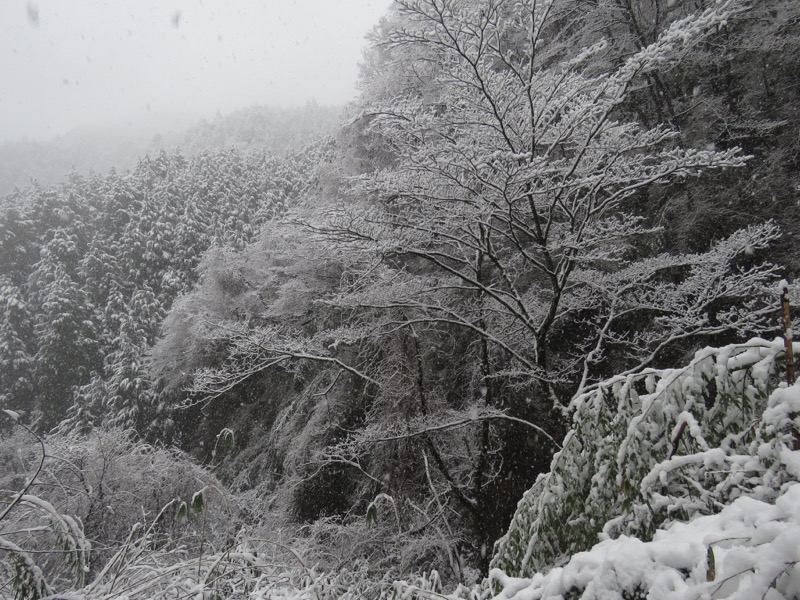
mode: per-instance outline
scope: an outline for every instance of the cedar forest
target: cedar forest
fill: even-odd
[[[74,171],[54,184],[13,185],[0,208],[0,597],[25,599],[198,598],[446,598],[453,600],[568,598],[800,598],[800,437],[800,387],[793,384],[791,324],[782,322],[781,304],[799,305],[800,103],[800,4],[787,0],[397,0],[369,37],[357,100],[339,112],[313,105],[295,113],[250,110],[193,129],[183,150],[162,149],[103,173]]]

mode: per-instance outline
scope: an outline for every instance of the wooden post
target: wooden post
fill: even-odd
[[[793,352],[793,338],[792,323],[789,299],[788,298],[788,283],[784,280],[780,282],[781,292],[781,307],[783,334],[785,347],[786,375],[787,385],[792,386],[795,382],[795,372]],[[800,450],[800,431],[796,424],[798,413],[791,413],[789,416],[792,421],[793,450]]]
[[[795,382],[795,373],[793,351],[793,338],[792,323],[788,293],[788,284],[785,280],[781,282],[781,309],[786,358],[786,380],[788,385],[793,385]]]

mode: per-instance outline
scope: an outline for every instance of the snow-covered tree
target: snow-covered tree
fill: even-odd
[[[34,274],[35,284],[38,288],[34,331],[37,342],[35,358],[35,384],[37,407],[42,413],[42,420],[39,426],[46,429],[56,425],[72,404],[74,387],[88,380],[93,371],[99,372],[102,365],[99,343],[101,338],[94,309],[86,293],[60,266],[41,263]]]
[[[585,67],[605,46],[603,41],[552,64],[539,57],[548,44],[549,19],[560,3],[456,2],[432,1],[398,2],[401,25],[386,36],[395,78],[408,83],[388,99],[379,81],[375,103],[367,90],[363,108],[371,127],[396,152],[396,164],[359,180],[357,189],[364,201],[334,207],[310,226],[335,241],[395,262],[389,285],[380,290],[366,278],[363,293],[350,299],[353,305],[415,308],[427,320],[453,323],[474,332],[490,346],[497,366],[483,374],[492,378],[499,369],[540,382],[550,395],[563,383],[575,392],[568,346],[582,350],[585,342],[600,344],[592,359],[600,360],[610,306],[601,307],[587,297],[601,276],[616,277],[632,296],[650,295],[656,279],[664,285],[663,306],[651,306],[652,313],[689,312],[694,320],[682,334],[744,330],[741,314],[716,308],[744,295],[757,294],[770,277],[769,268],[738,269],[738,260],[777,237],[773,225],[758,226],[702,256],[650,258],[637,265],[656,246],[659,232],[636,213],[637,200],[650,189],[709,170],[743,166],[745,159],[735,148],[723,151],[682,148],[676,143],[677,133],[662,126],[650,127],[617,119],[620,106],[643,77],[679,63],[687,48],[741,9],[729,1],[675,22],[654,41],[615,68],[599,74]],[[715,277],[721,283],[703,290],[702,262],[715,263],[726,256]],[[661,336],[649,329],[647,349],[654,353],[674,338],[678,326]],[[577,320],[585,320],[578,344],[564,341]],[[627,343],[621,332],[613,338],[619,346]]]
[[[16,410],[33,410],[33,358],[30,347],[33,342],[33,320],[22,293],[6,277],[0,277],[0,391],[0,407]]]

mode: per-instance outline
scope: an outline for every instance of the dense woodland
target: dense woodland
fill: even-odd
[[[800,556],[790,538],[800,533],[798,418],[800,400],[782,342],[781,297],[798,305],[800,169],[800,6],[792,0],[398,0],[372,33],[362,67],[360,95],[333,129],[335,110],[311,105],[295,112],[254,109],[195,127],[183,137],[182,151],[165,143],[129,168],[76,170],[54,185],[17,186],[0,203],[0,418],[0,595],[5,598],[580,598],[800,598]]]

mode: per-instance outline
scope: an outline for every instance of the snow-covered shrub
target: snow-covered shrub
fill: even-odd
[[[198,544],[202,526],[199,516],[184,522],[175,517],[182,503],[190,504],[196,492],[202,489],[208,510],[206,528],[213,527],[219,536],[236,533],[231,519],[235,511],[222,487],[208,471],[183,454],[175,450],[155,447],[136,440],[132,432],[125,430],[96,430],[86,436],[56,436],[48,439],[49,452],[58,460],[49,461],[41,480],[50,490],[41,492],[55,498],[63,512],[78,516],[83,522],[87,537],[106,551],[96,550],[91,571],[96,572],[137,523],[147,527],[157,519],[153,532],[165,540],[180,540],[190,546]]]
[[[23,494],[12,499],[8,507],[15,511],[3,512],[4,521],[0,527],[0,548],[4,555],[0,563],[0,573],[11,573],[11,578],[2,577],[14,589],[16,598],[35,600],[50,593],[51,583],[75,580],[82,582],[87,572],[91,553],[91,545],[85,537],[81,523],[70,516],[61,514],[51,503],[31,494]],[[5,586],[0,586],[0,593],[4,592]]]
[[[15,598],[33,600],[51,593],[51,584],[75,581],[82,582],[89,570],[91,543],[86,539],[81,521],[61,513],[51,502],[34,493],[48,457],[44,442],[23,425],[20,430],[5,436],[0,462],[0,549],[0,593],[5,599],[7,591],[13,590]],[[5,409],[5,413],[16,425],[20,415]]]
[[[527,579],[510,578],[498,570],[491,572],[494,583],[503,589],[495,600],[537,600],[547,598],[580,598],[584,600],[607,598],[646,598],[654,600],[682,600],[688,598],[724,598],[730,600],[748,600],[762,598],[777,600],[800,597],[800,553],[797,542],[800,531],[800,485],[790,481],[773,503],[750,497],[739,497],[717,514],[698,517],[687,523],[674,523],[666,529],[658,530],[651,541],[625,536],[600,542],[589,551],[576,554],[563,566]],[[800,460],[800,453],[792,452],[794,461]],[[794,395],[800,397],[797,388]]]
[[[498,573],[520,577],[535,577],[570,560],[573,555],[591,548],[600,540],[634,536],[646,544],[659,528],[667,528],[672,522],[688,522],[700,516],[717,514],[741,496],[768,503],[788,494],[786,485],[800,477],[799,453],[791,451],[796,433],[792,420],[800,408],[800,389],[780,384],[784,347],[781,339],[770,342],[756,338],[744,344],[700,351],[686,368],[645,372],[612,378],[572,401],[574,429],[569,433],[548,474],[541,477],[521,501],[508,533],[498,542],[492,565]]]
[[[10,583],[19,597],[36,598],[53,589],[81,588],[88,581],[99,581],[121,571],[125,562],[119,553],[126,555],[127,559],[162,549],[168,555],[180,546],[182,554],[215,553],[219,543],[233,537],[236,509],[209,472],[178,452],[154,447],[138,442],[129,430],[95,431],[88,435],[54,435],[44,440],[45,455],[41,468],[26,493],[0,523],[0,540],[3,544],[2,570],[16,575]],[[0,486],[4,498],[11,501],[34,473],[42,455],[35,452],[38,441],[15,434],[5,439],[0,457]]]

